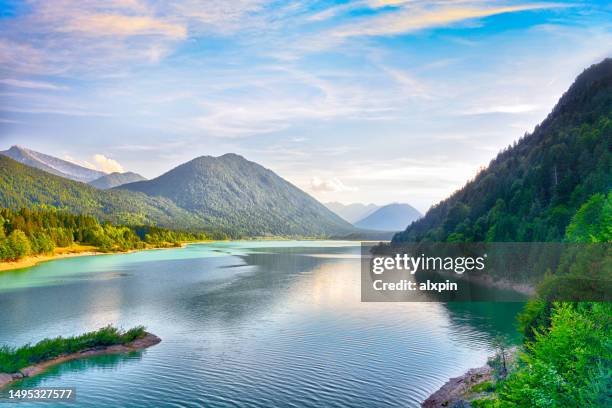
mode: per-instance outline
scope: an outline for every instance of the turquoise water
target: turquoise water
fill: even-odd
[[[162,343],[142,352],[74,361],[56,367],[41,376],[17,384],[12,387],[77,387],[77,403],[66,406],[106,407],[415,407],[448,379],[485,362],[491,351],[492,338],[498,334],[514,334],[514,317],[521,304],[361,303],[359,251],[358,243],[323,241],[249,241],[190,245],[185,248],[57,260],[24,270],[0,274],[0,344],[17,345],[59,335],[74,335],[109,324],[127,328],[142,324],[163,339]]]

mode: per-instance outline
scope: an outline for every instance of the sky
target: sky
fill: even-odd
[[[459,188],[502,149],[531,130],[546,116],[577,75],[590,65],[612,55],[612,3],[571,1],[391,0],[326,1],[216,0],[67,0],[0,1],[0,150],[16,144],[105,171],[135,171],[151,179],[196,156],[238,153],[269,168],[322,201],[375,203],[406,202],[423,211]]]

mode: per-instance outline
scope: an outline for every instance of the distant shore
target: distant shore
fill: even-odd
[[[15,373],[0,373],[0,390],[14,382],[22,379],[36,376],[42,373],[50,367],[69,361],[84,358],[101,355],[116,354],[137,351],[153,346],[161,342],[160,338],[149,332],[143,337],[126,344],[115,345],[103,348],[96,348],[85,350],[79,352],[68,354],[24,368]]]
[[[104,254],[106,253],[98,251],[96,247],[83,245],[73,245],[69,247],[55,248],[53,254],[45,254],[28,256],[15,261],[6,261],[0,262],[0,272],[8,271],[30,267],[37,265],[41,263],[53,260],[72,257],[87,256]]]
[[[0,272],[10,271],[32,267],[41,263],[59,259],[76,257],[101,255],[125,254],[149,250],[170,249],[174,249],[184,247],[189,244],[208,242],[215,242],[213,241],[195,241],[182,243],[178,246],[162,247],[150,247],[139,249],[134,249],[125,251],[107,252],[99,251],[96,247],[84,245],[75,244],[69,247],[65,247],[55,248],[53,254],[39,255],[33,255],[22,258],[16,261],[0,261]]]

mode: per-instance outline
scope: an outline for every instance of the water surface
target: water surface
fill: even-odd
[[[496,334],[514,335],[514,317],[521,304],[360,303],[360,251],[357,243],[324,241],[249,241],[190,245],[184,248],[55,260],[26,270],[0,273],[0,344],[19,345],[58,335],[74,335],[110,324],[127,328],[142,324],[163,339],[162,343],[142,352],[113,356],[103,356],[62,364],[41,376],[18,383],[14,387],[77,387],[77,407],[112,407],[415,407],[448,379],[485,362]]]

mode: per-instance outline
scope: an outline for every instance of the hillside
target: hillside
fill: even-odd
[[[324,205],[333,212],[338,215],[345,220],[352,224],[366,217],[381,207],[375,204],[364,204],[360,203],[344,204],[337,202],[329,202]]]
[[[197,228],[203,225],[202,221],[192,214],[178,207],[169,200],[159,197],[150,197],[143,194],[128,191],[100,190],[88,185],[53,175],[41,170],[21,164],[7,157],[0,156],[0,206],[14,209],[23,208],[32,208],[43,205],[55,207],[76,214],[90,214],[101,220],[107,220],[124,224],[138,225],[145,224],[161,226],[172,228]]]
[[[18,146],[13,146],[5,151],[1,151],[0,154],[12,158],[12,159],[28,166],[36,168],[58,176],[81,182],[89,182],[99,178],[106,174],[100,171],[94,170],[48,155]]]
[[[147,180],[144,177],[136,173],[130,172],[121,173],[117,172],[114,172],[103,176],[88,183],[99,189],[108,189],[130,183]]]
[[[394,241],[419,241],[424,240],[445,241],[559,241],[563,239],[568,224],[581,205],[595,194],[609,192],[612,186],[612,59],[607,59],[580,74],[549,115],[534,131],[503,151],[481,172],[453,195],[431,208],[425,216],[394,237]]]
[[[208,224],[250,235],[299,235],[312,236],[340,234],[354,232],[353,227],[310,196],[269,170],[236,154],[227,154],[219,157],[203,156],[186,163],[152,180],[123,185],[118,190],[127,190],[144,193],[153,197],[160,196],[171,200],[183,209],[195,213]]]
[[[401,231],[414,221],[422,216],[420,212],[410,205],[406,204],[393,203],[382,207],[372,213],[354,224],[356,227],[366,229],[384,231]]]

